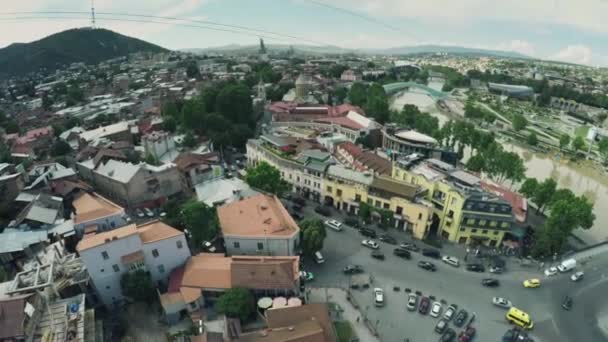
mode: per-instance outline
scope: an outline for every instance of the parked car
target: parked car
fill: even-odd
[[[140,209],[139,208],[135,209],[135,212],[138,218],[144,218],[145,216],[144,212]]]
[[[503,273],[504,269],[503,267],[495,266],[491,266],[489,270],[490,273],[499,274]]]
[[[485,267],[481,264],[473,263],[466,265],[466,269],[469,271],[476,272],[483,272],[485,271]]]
[[[314,253],[314,259],[317,264],[321,264],[325,262],[324,258],[320,251],[318,251]]]
[[[365,239],[367,240],[362,240],[361,244],[366,247],[373,249],[378,249],[379,247],[378,243],[376,241],[369,239]]]
[[[476,333],[476,329],[474,327],[470,326],[469,326],[459,334],[458,342],[471,342],[474,337]]]
[[[540,283],[541,284],[539,279],[528,279],[523,282],[523,286],[526,288],[536,288],[540,287]]]
[[[501,284],[500,283],[498,279],[491,278],[487,278],[482,280],[482,285],[488,287],[497,287]]]
[[[418,300],[418,296],[416,294],[410,293],[409,295],[408,293],[408,298],[407,309],[410,311],[415,311],[417,307]]]
[[[374,250],[373,252],[372,250],[371,256],[376,259],[383,260],[385,259],[385,254],[378,250]]]
[[[422,249],[422,255],[424,256],[433,258],[438,259],[440,258],[440,252],[437,250],[435,249],[426,248]]]
[[[468,314],[466,310],[462,309],[461,308],[457,314],[454,320],[453,324],[458,327],[462,327],[466,321],[468,317]]]
[[[430,307],[430,299],[427,297],[422,297],[420,301],[420,306],[419,304],[418,311],[419,313],[424,315],[428,314]]]
[[[348,274],[354,274],[363,273],[364,271],[363,267],[360,265],[348,265],[343,269],[343,273]]]
[[[440,319],[436,325],[434,331],[440,334],[443,334],[448,327],[448,321],[447,321],[444,319]]]
[[[393,237],[387,234],[382,234],[381,236],[380,234],[379,240],[384,242],[390,244],[396,245],[397,244],[397,240]]]
[[[401,243],[399,247],[410,251],[413,252],[417,252],[421,249],[413,243],[409,243],[405,242],[407,243]]]
[[[374,304],[377,306],[383,306],[385,302],[383,289],[379,288],[374,288],[373,292],[374,300]]]
[[[359,231],[361,235],[366,236],[364,237],[372,238],[372,239],[377,237],[377,235],[375,231],[371,229],[367,228],[361,228]]]
[[[327,207],[319,205],[313,210],[317,213],[323,216],[325,216],[327,217],[331,215],[331,213],[329,209]]]
[[[304,271],[300,271],[300,279],[306,282],[308,282],[314,280],[314,275],[312,272]]]
[[[556,275],[558,272],[558,271],[557,267],[550,267],[544,271],[545,276],[547,276],[547,277]]]
[[[330,219],[332,220],[326,220],[324,223],[326,226],[334,230],[338,231],[342,231],[342,223],[336,220]]]
[[[573,300],[571,297],[567,296],[565,296],[563,301],[562,304],[562,308],[569,311],[570,310],[571,310],[573,304]]]
[[[444,312],[443,319],[449,322],[453,317],[457,309],[458,308],[454,305],[450,305]]]
[[[354,217],[346,217],[344,221],[345,224],[354,228],[359,228],[360,224],[359,219]]]
[[[293,199],[292,197],[292,202],[293,202],[303,207],[306,205],[306,200],[300,197],[294,197]]]
[[[512,303],[508,300],[504,298],[500,297],[493,297],[492,302],[494,305],[502,308],[509,309],[512,305]]]
[[[459,262],[458,258],[451,256],[443,256],[442,259],[443,262],[450,265],[454,267],[459,267]]]
[[[441,342],[452,342],[456,336],[456,332],[451,328],[448,328],[438,341]]]
[[[442,309],[442,306],[440,302],[436,301],[432,304],[432,306],[430,314],[431,317],[439,317],[441,313]]]
[[[401,248],[395,248],[393,252],[394,255],[405,259],[410,259],[411,257],[411,255],[409,251]]]
[[[575,282],[579,281],[579,280],[583,279],[584,275],[584,273],[583,271],[579,271],[571,275],[570,279]]]
[[[424,261],[419,261],[417,265],[421,268],[430,271],[436,271],[436,268],[434,264],[430,262]]]

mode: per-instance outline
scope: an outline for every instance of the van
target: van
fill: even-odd
[[[326,220],[324,223],[325,225],[331,229],[338,231],[342,231],[342,223],[332,219],[333,220]]]
[[[324,260],[323,256],[320,251],[318,251],[314,253],[314,257],[315,261],[317,264],[321,264],[324,263],[325,260]]]
[[[507,313],[506,318],[509,322],[514,324],[522,328],[528,329],[532,329],[534,325],[533,321],[532,321],[527,313],[512,306]]]

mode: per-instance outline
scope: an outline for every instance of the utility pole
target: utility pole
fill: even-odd
[[[94,4],[94,0],[91,0],[91,29],[95,29],[96,28],[95,11]]]

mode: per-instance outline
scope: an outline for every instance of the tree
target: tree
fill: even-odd
[[[53,145],[51,149],[51,156],[57,157],[58,156],[62,156],[68,154],[72,150],[70,145],[66,142],[62,140],[57,139]]]
[[[572,145],[573,149],[576,151],[580,151],[585,149],[585,143],[583,137],[579,136],[578,136],[573,140]]]
[[[482,154],[478,154],[473,156],[468,160],[466,164],[466,168],[471,171],[477,172],[481,172],[482,171],[486,168],[485,164],[486,164],[485,158]]]
[[[532,146],[534,146],[538,145],[539,141],[537,136],[536,133],[532,132],[528,135],[527,139],[527,143]]]
[[[367,100],[367,86],[364,84],[359,82],[355,82],[357,83],[352,84],[351,88],[350,88],[348,96],[351,104],[362,107],[363,106],[364,106]]]
[[[120,281],[123,295],[137,301],[145,302],[149,303],[154,301],[157,297],[156,288],[148,272],[141,269],[134,272],[125,272],[122,276]]]
[[[607,162],[608,160],[608,138],[605,137],[601,139],[598,144],[598,149],[605,162]]]
[[[249,139],[254,136],[254,131],[244,124],[237,124],[232,127],[231,132],[231,145],[235,147],[244,147]]]
[[[300,222],[300,226],[302,237],[301,247],[304,254],[310,256],[323,248],[324,239],[326,238],[326,232],[325,227],[323,223],[320,219],[306,219]]]
[[[198,99],[191,100],[185,101],[182,107],[181,112],[181,124],[183,128],[188,129],[194,130],[199,132],[203,129],[205,113],[204,108],[204,104]]]
[[[238,318],[243,321],[247,319],[255,310],[255,306],[254,299],[250,291],[250,290],[242,288],[232,288],[225,291],[219,298],[216,305],[217,312],[231,318]]]
[[[184,228],[181,219],[181,209],[185,201],[181,200],[175,199],[171,199],[163,204],[162,209],[166,215],[163,219],[164,222],[173,227],[180,228]]]
[[[197,144],[197,140],[196,138],[191,131],[188,131],[185,135],[182,141],[182,145],[186,147],[191,148],[195,147]]]
[[[52,97],[49,96],[45,94],[42,98],[42,105],[43,109],[48,110],[46,111],[50,110],[54,102],[52,98]]]
[[[193,63],[189,63],[186,69],[186,73],[188,78],[199,78],[200,76],[200,72],[196,62],[191,62]]]
[[[187,229],[191,236],[193,244],[200,246],[205,241],[211,240],[217,235],[219,226],[216,212],[214,208],[208,207],[205,203],[194,200],[189,200],[182,206],[181,213],[181,220],[185,229]]]
[[[526,128],[526,127],[528,123],[527,119],[522,115],[520,114],[515,114],[513,117],[512,122],[512,126],[515,131],[520,131]]]
[[[333,96],[338,104],[339,104],[343,103],[345,99],[348,95],[348,90],[344,87],[337,87],[333,92]]]
[[[245,180],[251,187],[280,196],[284,192],[289,191],[289,184],[281,178],[281,175],[278,169],[271,165],[265,162],[260,162],[257,166],[248,168]]]
[[[158,159],[152,154],[150,153],[148,153],[143,161],[147,164],[156,166],[160,164]]]
[[[526,198],[530,199],[533,197],[537,190],[539,186],[538,180],[535,178],[527,178],[523,183],[520,188],[519,192],[526,196]]]
[[[165,131],[174,133],[177,129],[177,122],[175,118],[171,116],[166,116],[168,117],[163,118],[163,128]]]
[[[537,206],[537,212],[543,212],[545,205],[551,202],[552,198],[555,193],[557,186],[556,181],[551,178],[547,178],[546,180],[541,183],[539,183],[534,194],[531,199]]]
[[[233,122],[236,123],[252,124],[254,122],[252,102],[250,91],[247,87],[241,84],[229,84],[222,88],[217,96],[216,103],[216,108],[217,112]]]
[[[570,136],[566,134],[564,134],[560,137],[559,141],[559,145],[562,150],[567,147],[570,143]]]
[[[608,119],[608,113],[602,112],[603,113],[599,113],[596,117],[596,121],[600,126],[603,125],[603,124],[607,117]]]
[[[7,134],[19,133],[19,126],[18,124],[15,120],[11,119],[7,120],[7,121],[0,123],[0,127],[4,128]]]

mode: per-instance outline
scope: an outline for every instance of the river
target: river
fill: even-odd
[[[553,178],[558,184],[558,188],[568,188],[578,195],[584,195],[594,203],[594,211],[596,218],[593,228],[586,230],[577,230],[576,235],[587,243],[594,243],[608,240],[608,205],[608,177],[595,168],[560,160],[559,155],[538,153],[532,152],[522,147],[503,141],[503,146],[506,150],[515,152],[523,158],[527,170],[525,176],[537,178],[540,182],[549,177]],[[441,125],[449,119],[437,109],[432,98],[423,91],[416,89],[397,94],[392,100],[391,108],[399,110],[405,104],[413,104],[418,106],[421,111],[425,111],[438,118]],[[441,89],[442,83],[436,82],[439,84],[428,85],[436,89]]]

